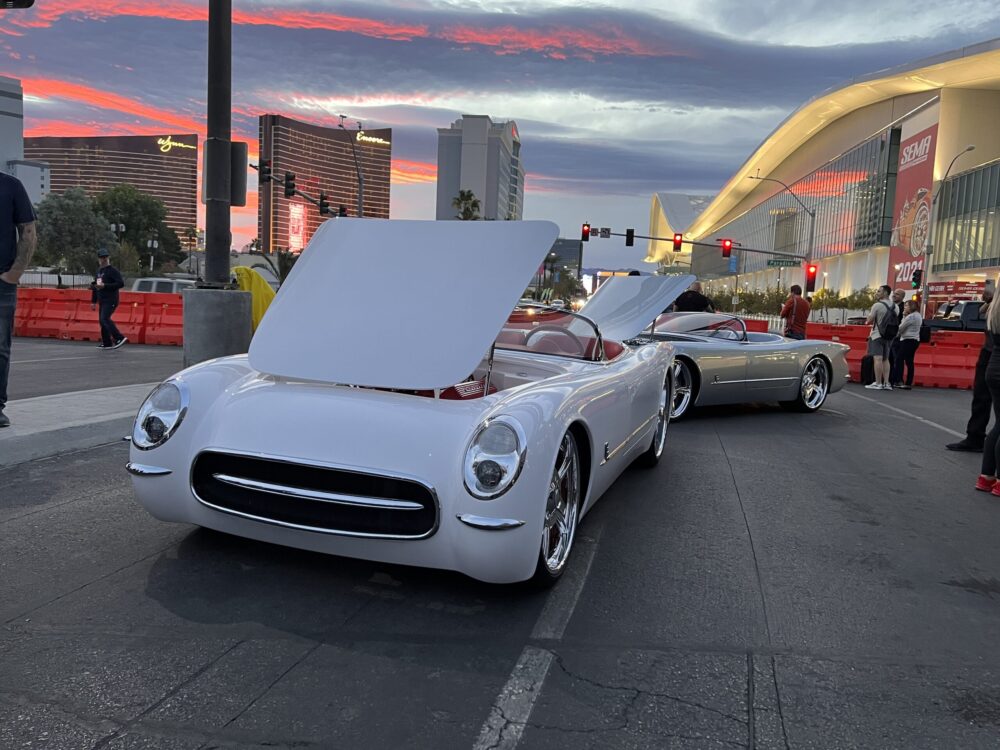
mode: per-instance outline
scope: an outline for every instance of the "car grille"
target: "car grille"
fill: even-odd
[[[432,489],[416,481],[340,469],[288,462],[281,460],[208,451],[197,455],[192,471],[192,487],[198,501],[214,509],[270,523],[317,532],[353,536],[400,539],[417,539],[429,537],[435,532],[438,522],[438,503]]]

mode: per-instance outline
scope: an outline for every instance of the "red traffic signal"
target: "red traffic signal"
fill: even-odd
[[[582,224],[581,240],[585,242],[589,241],[591,231],[591,227],[589,223]]]
[[[683,233],[675,233],[673,236],[673,252],[682,252],[683,237]]]
[[[721,241],[722,255],[725,259],[731,257],[732,250],[733,246],[733,241],[730,239],[722,239]]]
[[[816,281],[818,273],[818,266],[814,264],[808,264],[806,268],[806,291],[807,293],[815,291]]]

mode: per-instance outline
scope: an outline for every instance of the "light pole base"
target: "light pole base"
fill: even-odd
[[[194,288],[183,290],[183,320],[184,368],[214,358],[244,353],[248,351],[251,338],[251,293],[242,291]]]

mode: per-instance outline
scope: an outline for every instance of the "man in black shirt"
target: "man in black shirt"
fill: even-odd
[[[111,317],[119,303],[119,291],[124,285],[124,280],[119,271],[110,264],[109,251],[105,248],[101,248],[98,252],[100,266],[95,275],[95,280],[92,284],[92,308],[99,304],[100,309],[99,318],[101,331],[102,343],[98,348],[103,349],[117,349],[126,343],[128,339],[121,334]]]
[[[13,326],[17,295],[17,283],[29,263],[36,244],[35,214],[28,195],[18,179],[0,172],[0,427],[7,427],[11,423],[3,410],[6,405]]]
[[[984,444],[986,431],[992,413],[992,397],[986,384],[985,373],[993,352],[993,343],[991,334],[988,329],[985,333],[985,338],[978,357],[974,375],[974,384],[970,418],[967,425],[966,437],[958,442],[947,444],[945,448],[955,451],[982,452]],[[994,291],[988,287],[983,294],[984,304],[980,315],[985,315],[987,306],[993,299]]]
[[[696,281],[692,283],[688,290],[681,294],[675,301],[672,307],[673,311],[680,312],[715,312],[714,308],[710,300],[701,293],[701,283]]]

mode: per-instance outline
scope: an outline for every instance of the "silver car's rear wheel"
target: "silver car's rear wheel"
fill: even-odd
[[[671,419],[680,419],[685,415],[691,406],[694,398],[694,379],[693,374],[687,362],[682,359],[675,359],[673,367],[673,396],[671,412]]]
[[[548,491],[538,564],[535,575],[535,580],[544,584],[552,583],[562,575],[571,552],[575,536],[580,508],[581,480],[579,455],[576,440],[571,432],[567,432],[561,441]]]

